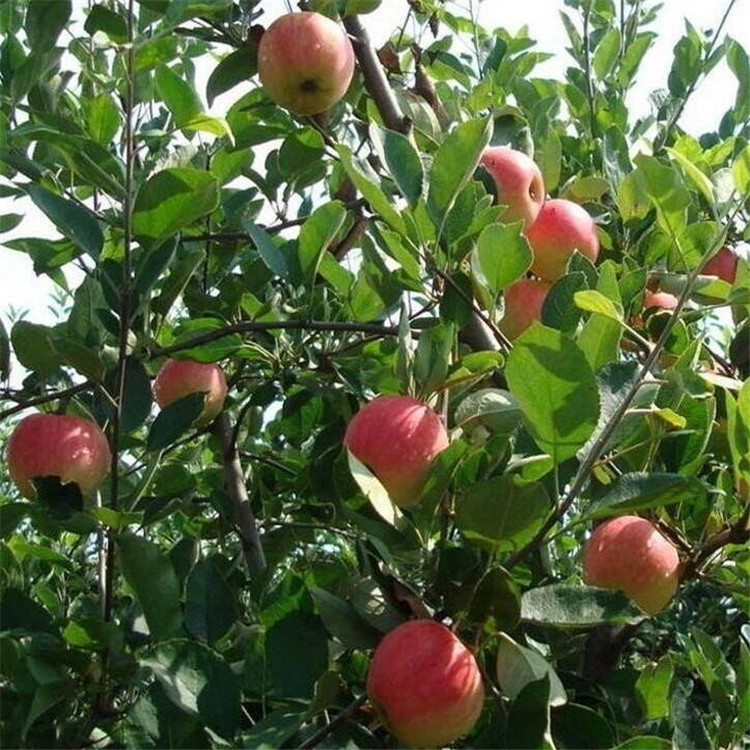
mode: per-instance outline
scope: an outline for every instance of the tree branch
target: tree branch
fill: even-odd
[[[53,401],[67,399],[79,393],[94,387],[93,382],[88,381],[63,390],[25,400],[15,406],[0,412],[0,422],[8,417],[32,407]]]
[[[410,131],[411,125],[410,119],[404,116],[391,89],[376,53],[370,41],[368,34],[357,15],[350,15],[343,19],[344,25],[351,38],[352,44],[368,91],[373,99],[386,127],[392,130],[406,134]]]
[[[373,334],[380,336],[398,336],[398,327],[375,324],[332,321],[299,321],[246,321],[193,337],[177,344],[164,347],[156,347],[150,351],[150,358],[155,358],[167,355],[217,340],[233,334],[240,334],[254,332],[265,332],[273,330],[337,331],[342,332],[357,332]]]
[[[366,702],[367,696],[363,694],[348,705],[341,711],[327,724],[321,728],[299,745],[300,750],[316,747],[324,739],[340,724],[347,719],[361,706]]]
[[[248,568],[252,575],[258,575],[266,569],[266,563],[254,515],[252,511],[237,447],[233,442],[233,429],[226,412],[222,412],[215,421],[212,427],[212,431],[219,443],[227,493],[233,502],[235,509],[235,519]]]

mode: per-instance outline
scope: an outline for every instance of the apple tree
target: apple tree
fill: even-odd
[[[660,7],[654,0],[564,0],[555,19],[569,36],[566,49],[548,50],[504,27],[503,3],[429,0],[1,0],[0,53],[0,267],[22,256],[57,289],[46,319],[0,308],[0,744],[5,747],[248,747],[725,748],[745,746],[750,725],[750,59],[734,35],[735,0],[717,3],[714,29],[686,25],[666,70],[651,62]],[[717,66],[727,66],[739,84],[735,102],[720,102],[703,82]],[[697,100],[716,114],[713,131],[689,133],[682,115]],[[629,95],[638,79],[657,85],[645,109],[631,112]],[[537,70],[552,55],[568,66],[557,79]],[[43,215],[55,232],[38,230]]]

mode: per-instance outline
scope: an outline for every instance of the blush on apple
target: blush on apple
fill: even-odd
[[[568,259],[576,251],[595,263],[599,252],[599,242],[595,222],[582,206],[567,200],[555,199],[545,201],[532,226],[526,230],[526,235],[534,256],[531,271],[544,280],[552,282],[564,275]]]
[[[470,731],[482,711],[485,695],[481,674],[473,654],[446,626],[431,620],[415,620],[401,624],[387,634],[377,647],[371,662],[367,680],[367,693],[385,727],[407,746],[418,748],[444,747]]]
[[[211,363],[202,363],[191,360],[167,360],[158,373],[152,386],[155,398],[160,407],[164,408],[179,399],[194,393],[205,392],[205,407],[194,424],[198,427],[207,425],[221,412],[227,393],[227,383],[224,373],[218,365]]]
[[[388,492],[393,502],[400,507],[408,507],[418,502],[431,462],[449,444],[447,432],[439,416],[425,404],[413,398],[399,395],[389,395],[376,398],[360,409],[350,422],[345,433],[344,444],[357,459],[368,466]]]
[[[596,528],[585,547],[583,558],[583,576],[585,583],[603,588],[620,590],[633,600],[646,614],[654,615],[664,609],[676,592],[679,580],[679,558],[676,548],[656,528],[651,522],[638,516],[626,515],[607,520]]]
[[[658,308],[666,310],[673,310],[677,306],[678,300],[676,296],[668,292],[660,291],[652,291],[647,289],[644,294],[644,310],[651,308]]]
[[[548,282],[534,279],[522,279],[508,286],[504,291],[504,315],[500,323],[500,328],[511,341],[517,337],[536,321],[541,321],[543,305],[551,286]]]
[[[334,21],[319,13],[307,11],[280,16],[262,35],[258,51],[258,74],[267,94],[273,101],[299,116],[320,114],[329,109],[345,95],[353,76],[355,60],[352,45],[343,29]]]
[[[722,247],[706,264],[701,271],[701,275],[716,276],[720,279],[730,284],[734,284],[737,272],[738,258],[736,254],[728,247]]]
[[[7,447],[7,462],[10,475],[22,495],[30,499],[36,497],[32,480],[47,477],[57,477],[63,484],[76,483],[84,496],[91,495],[99,486],[110,469],[111,454],[108,442],[100,427],[90,420],[70,415],[38,413],[26,417],[18,423],[10,437]]]
[[[541,171],[534,161],[524,153],[508,147],[501,146],[486,149],[479,162],[491,176],[495,184],[498,203],[507,207],[500,219],[507,223],[523,220],[526,227],[530,227],[541,210],[545,197],[545,187]]]

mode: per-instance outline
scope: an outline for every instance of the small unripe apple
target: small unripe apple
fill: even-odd
[[[271,24],[261,38],[258,50],[258,74],[267,94],[273,101],[299,116],[305,116],[323,113],[343,98],[352,79],[355,61],[352,45],[343,29],[334,21],[319,13],[306,11],[283,15]]]
[[[644,309],[655,308],[660,308],[666,310],[673,310],[677,306],[678,300],[676,296],[668,292],[646,290],[644,294]]]
[[[655,615],[665,607],[676,592],[679,580],[679,558],[676,548],[648,520],[637,516],[626,515],[607,520],[596,528],[585,547],[583,558],[583,576],[585,583],[603,588],[620,590],[633,600],[646,614]]]
[[[167,360],[158,373],[153,383],[153,390],[155,398],[160,407],[164,408],[179,399],[194,393],[205,393],[205,407],[194,424],[199,427],[207,425],[221,412],[227,393],[227,382],[222,369],[214,363],[202,363],[191,360]]]
[[[26,417],[18,423],[10,437],[7,447],[7,464],[10,475],[22,495],[30,499],[36,497],[32,480],[47,477],[58,477],[63,484],[76,483],[84,496],[92,494],[110,470],[111,454],[108,442],[101,428],[91,420],[69,415],[38,413]]]
[[[533,322],[541,320],[544,302],[552,285],[544,281],[533,279],[522,279],[508,286],[504,291],[504,316],[500,322],[500,328],[510,340],[514,339],[526,330]]]
[[[508,223],[523,220],[526,227],[530,227],[541,210],[545,197],[545,187],[541,171],[534,161],[524,153],[505,146],[487,148],[482,155],[480,162],[493,179],[497,193],[497,202],[508,207],[500,218],[503,222]]]
[[[730,284],[734,284],[736,277],[738,261],[737,255],[728,247],[723,247],[708,261],[701,272],[702,275],[712,276],[716,276],[720,279]]]
[[[384,726],[405,745],[417,748],[444,747],[470,731],[482,711],[485,695],[481,674],[473,654],[446,626],[431,620],[413,620],[400,625],[388,633],[378,646],[371,661],[367,681],[367,692]]]
[[[398,395],[389,395],[376,398],[359,410],[349,423],[344,438],[344,445],[358,460],[368,466],[388,492],[393,502],[400,507],[407,507],[418,503],[430,465],[434,459],[449,443],[447,432],[440,417],[431,409],[420,401],[410,397]]]
[[[576,251],[595,263],[599,252],[599,242],[595,223],[583,207],[571,201],[559,199],[545,201],[532,226],[526,230],[526,235],[534,256],[531,270],[534,274],[547,281],[555,281],[563,275],[569,258]]]

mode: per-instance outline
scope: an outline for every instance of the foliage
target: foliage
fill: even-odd
[[[118,467],[95,502],[67,516],[19,499],[1,462],[0,734],[3,746],[262,747],[382,747],[391,741],[362,698],[370,651],[384,633],[411,616],[432,616],[449,622],[478,655],[488,690],[487,705],[467,747],[736,747],[746,742],[750,719],[750,554],[747,547],[750,411],[747,352],[750,270],[742,261],[734,285],[698,273],[720,246],[750,239],[750,67],[746,50],[718,27],[709,34],[686,24],[664,90],[653,92],[651,113],[630,113],[625,96],[647,67],[658,4],[648,1],[566,0],[561,11],[572,61],[563,81],[538,77],[534,69],[548,57],[526,34],[478,26],[472,4],[394,0],[392,40],[380,52],[398,119],[361,75],[367,52],[361,29],[378,0],[315,0],[304,5],[342,17],[358,41],[359,70],[345,100],[322,117],[296,119],[269,101],[254,77],[259,24],[271,23],[262,0],[30,1],[0,1],[2,204],[27,196],[57,227],[59,238],[24,237],[5,241],[64,291],[66,302],[55,326],[21,320],[0,331],[1,420],[34,406],[90,416],[107,429]],[[551,195],[581,202],[596,219],[603,250],[596,266],[576,255],[549,295],[542,321],[509,347],[497,330],[504,288],[524,275],[530,260],[520,224],[502,225],[477,161],[486,144],[509,144],[535,155]],[[435,462],[419,506],[396,513],[371,477],[351,474],[341,439],[347,422],[366,398],[404,391],[428,400],[446,415],[452,444]],[[669,610],[647,621],[622,595],[582,586],[580,549],[593,520],[624,512],[638,512],[657,522],[681,549],[685,579]],[[190,428],[202,405],[189,397],[156,416],[149,383],[167,354],[222,364],[231,386],[223,430]],[[694,138],[679,126],[685,105],[704,76],[724,59],[739,81],[739,95],[711,132]],[[261,566],[226,479],[235,442],[265,561]],[[677,311],[640,314],[647,279],[682,297]],[[0,219],[3,232],[21,221],[11,208]],[[23,383],[9,386],[10,351]]]

